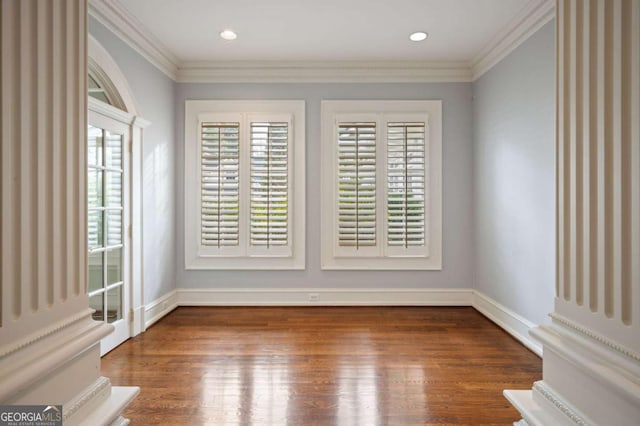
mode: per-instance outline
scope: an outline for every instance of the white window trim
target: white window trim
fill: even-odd
[[[305,269],[305,100],[186,100],[185,105],[185,269],[218,270],[299,270]],[[235,256],[206,256],[200,249],[200,208],[198,204],[200,195],[198,151],[199,117],[205,113],[224,114],[263,115],[288,114],[292,116],[291,137],[293,144],[290,148],[290,181],[293,186],[289,203],[290,211],[290,222],[291,254],[287,256],[268,256],[257,254],[251,254]],[[246,211],[241,211],[241,217],[249,212],[248,206]],[[241,170],[241,176],[246,172]]]
[[[376,100],[354,101],[327,100],[322,102],[322,176],[321,180],[322,208],[322,239],[321,257],[322,269],[333,270],[442,270],[442,100],[408,101],[384,101]],[[427,256],[391,256],[383,246],[376,253],[369,256],[344,256],[336,251],[337,231],[337,222],[335,205],[337,198],[336,142],[335,133],[336,118],[342,114],[363,114],[372,115],[381,114],[397,116],[405,114],[413,118],[417,113],[428,117],[428,141],[429,171],[428,226],[427,233],[429,237]],[[382,215],[378,222],[379,238],[386,238],[383,233],[387,223]],[[386,165],[383,156],[377,162],[378,178],[382,184],[381,171]],[[383,200],[378,200],[380,208],[387,203]]]

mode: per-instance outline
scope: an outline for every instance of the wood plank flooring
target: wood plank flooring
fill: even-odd
[[[530,389],[534,381],[541,379],[541,360],[472,308],[438,307],[183,307],[177,309],[143,334],[126,342],[102,359],[102,374],[110,378],[114,385],[138,385],[142,392],[125,413],[134,425],[339,425],[510,424],[520,416],[502,396],[502,389]]]

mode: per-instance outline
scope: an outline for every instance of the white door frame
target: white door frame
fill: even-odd
[[[110,323],[114,328],[113,332],[101,340],[101,355],[105,354],[128,339],[132,334],[130,319],[132,294],[131,278],[131,267],[132,263],[130,230],[131,222],[131,161],[129,147],[131,139],[129,123],[120,121],[115,114],[110,114],[110,108],[101,107],[99,112],[95,106],[89,107],[88,116],[88,124],[93,127],[102,129],[106,132],[121,135],[122,153],[122,208],[121,242],[122,246],[121,253],[122,258],[121,271],[120,313],[121,318]],[[108,322],[108,310],[104,309],[104,302],[108,308],[111,302],[109,296],[114,293],[107,289],[109,284],[107,280],[108,274],[104,269],[109,267],[107,250],[100,252],[103,256],[102,265],[103,275],[102,288],[97,290],[103,293],[102,301],[103,305],[103,321]],[[109,229],[109,222],[103,214],[102,221],[102,244],[105,249],[112,244],[108,243]],[[102,191],[107,180],[107,172],[102,171]],[[105,194],[103,193],[102,205],[106,205]],[[102,145],[106,144],[106,140],[103,136]],[[107,230],[105,234],[105,225]]]
[[[125,150],[129,152],[130,176],[129,208],[130,214],[130,232],[129,244],[130,248],[130,305],[129,316],[131,337],[136,336],[145,330],[145,319],[143,261],[143,243],[142,214],[143,210],[142,171],[143,130],[151,123],[140,116],[131,90],[124,75],[114,60],[108,53],[92,36],[88,34],[88,61],[91,72],[98,80],[113,102],[113,106],[89,97],[88,102],[88,109],[114,119],[129,126],[129,141],[125,141]]]

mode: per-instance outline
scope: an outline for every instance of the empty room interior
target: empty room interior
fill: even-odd
[[[640,0],[162,0],[1,0],[1,161],[0,423],[9,422],[18,410],[59,410],[59,425],[421,425],[425,424],[634,425],[640,420]]]

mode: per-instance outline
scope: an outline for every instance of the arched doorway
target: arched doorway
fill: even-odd
[[[88,81],[88,106],[87,119],[88,125],[87,158],[87,257],[89,306],[94,310],[93,319],[113,325],[115,331],[101,341],[101,356],[127,339],[143,331],[144,326],[143,313],[142,251],[141,236],[141,149],[143,130],[149,123],[139,117],[137,108],[125,78],[118,66],[106,51],[93,37],[89,36]]]

